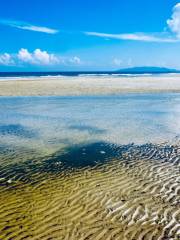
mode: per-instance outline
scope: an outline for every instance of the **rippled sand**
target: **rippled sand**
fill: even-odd
[[[67,150],[64,154],[56,153],[43,159],[31,159],[24,161],[15,162],[16,154],[11,150],[3,155],[3,163],[0,168],[0,239],[7,240],[14,239],[18,240],[23,239],[44,239],[48,240],[52,239],[83,240],[87,239],[98,240],[108,240],[112,239],[127,240],[153,240],[180,239],[180,146],[178,143],[174,145],[165,144],[157,145],[153,144],[137,145],[109,145],[105,143],[97,143],[93,145],[80,146],[71,150]],[[6,161],[9,155],[14,159],[11,164]]]

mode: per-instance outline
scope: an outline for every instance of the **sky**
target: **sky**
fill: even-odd
[[[150,1],[138,0],[76,0],[18,0],[14,1],[10,0],[0,0],[0,71],[68,71],[113,70],[138,66],[156,66],[180,69],[180,1],[170,0],[167,1],[163,0]]]

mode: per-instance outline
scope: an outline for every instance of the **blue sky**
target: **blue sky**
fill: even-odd
[[[0,15],[0,71],[24,71],[89,70],[110,70],[136,66],[160,66],[180,69],[180,2],[172,0],[165,1],[163,0],[150,1],[138,0],[126,0],[122,1],[118,0],[105,1],[101,0],[32,0],[28,1],[22,0],[1,0]]]

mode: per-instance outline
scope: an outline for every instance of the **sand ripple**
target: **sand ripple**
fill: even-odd
[[[180,239],[180,146],[164,144],[160,145],[147,144],[140,146],[133,145],[121,146],[109,146],[114,155],[110,159],[110,155],[104,146],[96,148],[104,158],[102,158],[95,164],[89,161],[89,156],[87,166],[78,164],[78,168],[73,165],[69,168],[63,167],[69,158],[53,156],[43,162],[19,163],[15,166],[5,164],[0,169],[0,239],[7,240],[14,239],[18,240],[25,239],[42,239],[49,240],[53,239],[80,240],[90,239],[97,240],[110,240],[114,239],[125,240],[151,240]],[[87,145],[82,149],[88,149]],[[86,156],[82,158],[86,161]],[[19,165],[20,171],[17,170]]]

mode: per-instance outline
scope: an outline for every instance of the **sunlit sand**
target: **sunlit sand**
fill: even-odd
[[[178,75],[150,76],[128,77],[114,77],[110,76],[102,77],[91,76],[87,77],[58,77],[54,78],[50,77],[46,78],[25,78],[11,81],[4,79],[0,81],[0,96],[20,96],[55,95],[63,96],[70,95],[91,95],[114,94],[123,93],[158,92],[180,92],[180,88],[179,73]]]

